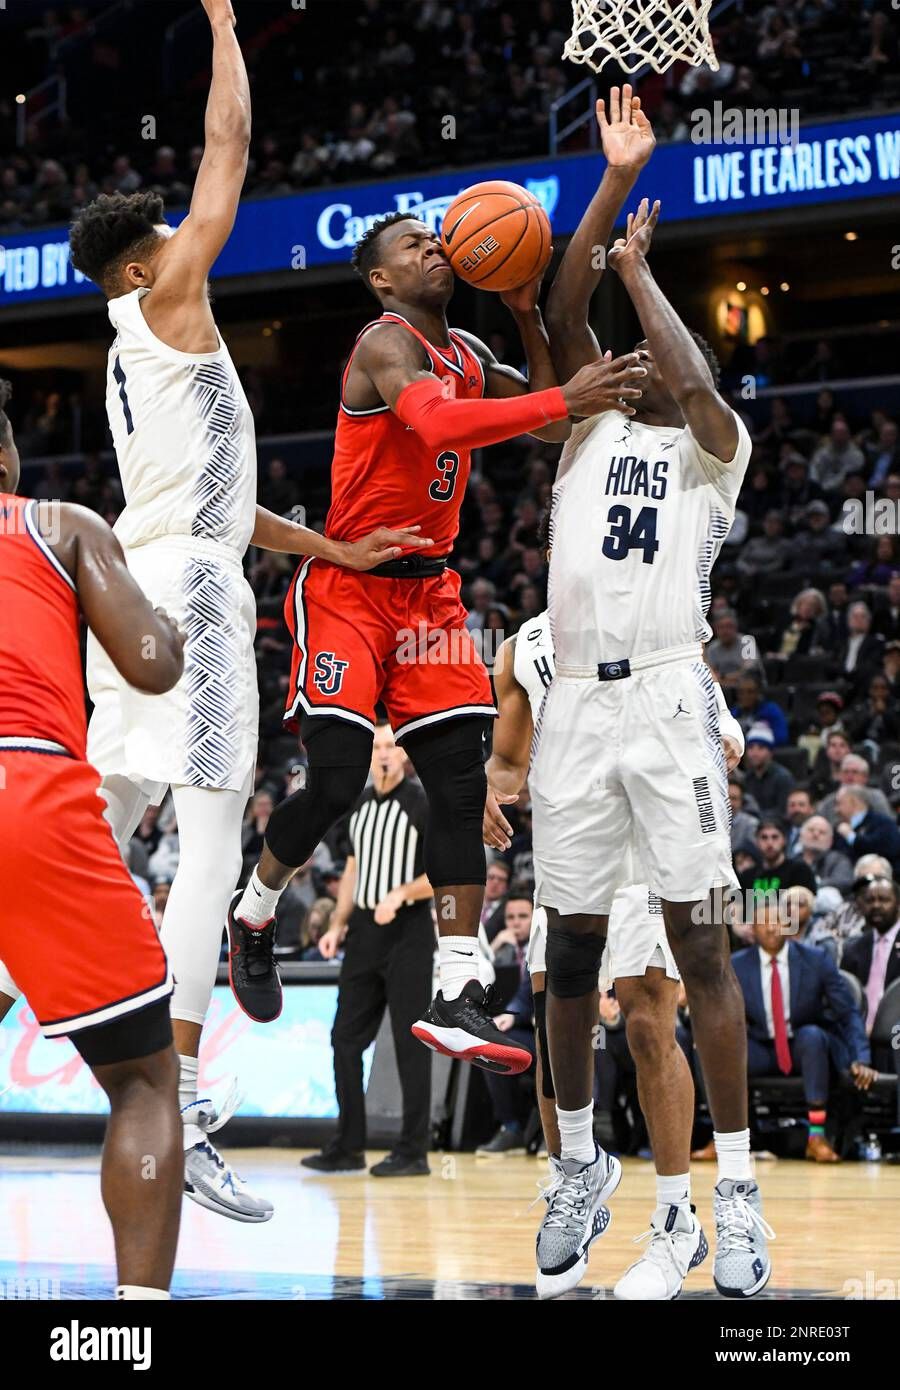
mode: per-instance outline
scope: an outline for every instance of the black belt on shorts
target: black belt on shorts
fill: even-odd
[[[427,557],[415,554],[411,554],[381,564],[369,571],[371,575],[383,577],[417,579],[441,575],[447,567],[448,557]]]
[[[631,673],[630,663],[627,658],[620,661],[603,663],[599,663],[597,668],[599,681],[612,681],[630,677]]]

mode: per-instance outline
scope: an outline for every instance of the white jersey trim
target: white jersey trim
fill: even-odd
[[[166,977],[163,982],[147,991],[93,1012],[58,1022],[39,1024],[43,1036],[50,1038],[64,1036],[103,1024],[132,1013],[137,1012],[151,1004],[169,996],[173,991],[174,983],[171,971],[167,964]]]
[[[65,746],[54,741],[39,738],[11,736],[7,737],[0,737],[0,751],[25,751],[72,757],[71,753]]]
[[[394,731],[396,740],[416,730],[453,718],[464,716],[482,716],[492,718],[497,717],[497,709],[492,705],[470,705],[450,708],[446,710],[412,720],[398,726]]]
[[[40,533],[35,520],[39,503],[33,499],[24,510],[25,522],[29,535],[55,570],[73,592],[77,594],[77,588],[72,578],[53,552],[46,541]]]

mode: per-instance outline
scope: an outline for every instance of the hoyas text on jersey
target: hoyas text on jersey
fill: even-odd
[[[631,456],[613,456],[610,463],[605,492],[607,496],[640,496],[662,501],[666,494],[669,460],[659,460],[651,466],[646,460]]]

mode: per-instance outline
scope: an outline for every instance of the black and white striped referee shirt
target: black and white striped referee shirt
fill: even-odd
[[[406,778],[385,795],[379,795],[372,786],[364,791],[349,822],[348,832],[352,854],[357,864],[355,903],[360,908],[374,909],[389,891],[413,880],[423,873],[423,840],[427,811],[427,801],[420,785]]]

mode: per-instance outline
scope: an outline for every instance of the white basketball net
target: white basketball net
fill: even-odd
[[[679,59],[696,66],[706,63],[715,71],[719,67],[709,33],[708,19],[712,0],[572,0],[573,30],[562,55],[574,62],[585,63],[598,73],[607,61],[614,59],[623,70],[632,74],[648,64],[657,72],[663,72]]]

